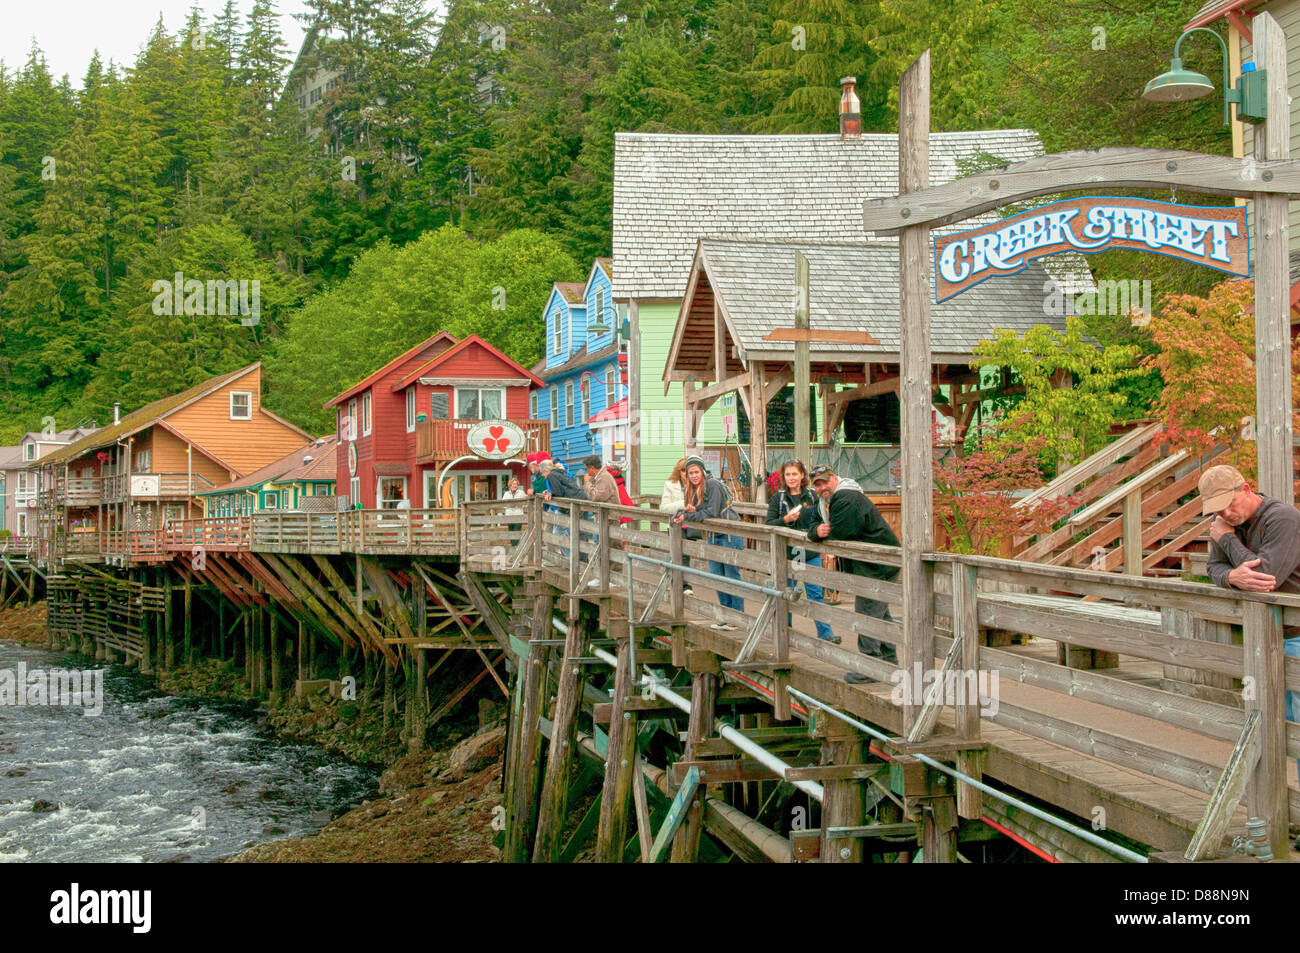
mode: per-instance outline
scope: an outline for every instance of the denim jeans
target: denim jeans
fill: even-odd
[[[744,537],[735,535],[709,533],[707,542],[712,545],[719,545],[742,550],[746,547]],[[710,573],[739,581],[740,577],[739,567],[735,564],[709,560],[708,565]],[[719,591],[718,596],[721,606],[732,608],[740,612],[744,612],[744,600],[739,596]]]
[[[805,581],[804,586],[807,597],[811,601],[820,603],[824,601],[823,590],[821,586]],[[834,637],[830,625],[822,621],[815,621],[816,632],[819,639],[830,641]],[[820,567],[821,563],[820,554],[806,554],[803,564]],[[790,578],[787,585],[792,588],[796,585],[796,579]],[[792,614],[787,614],[787,625],[792,625]]]
[[[1285,708],[1286,720],[1291,721],[1300,721],[1300,705],[1296,704],[1300,701],[1298,692],[1288,690],[1285,694],[1286,703]],[[1283,639],[1284,652],[1285,656],[1300,657],[1300,637]],[[1298,776],[1300,778],[1300,758],[1296,761]]]

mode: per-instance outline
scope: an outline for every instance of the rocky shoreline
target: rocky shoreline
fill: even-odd
[[[341,815],[312,836],[267,840],[225,860],[232,862],[493,862],[501,856],[496,841],[501,825],[501,761],[505,740],[505,706],[481,699],[476,722],[466,716],[435,729],[431,750],[409,755],[399,736],[398,725],[383,726],[382,704],[336,701],[319,692],[298,700],[291,694],[280,702],[260,705],[269,725],[280,738],[319,745],[353,762],[383,767],[378,796]],[[202,658],[191,665],[158,673],[158,688],[169,694],[258,704],[248,691],[241,671],[231,663]],[[0,631],[6,639],[32,644],[45,643],[45,606],[41,604],[0,612]]]

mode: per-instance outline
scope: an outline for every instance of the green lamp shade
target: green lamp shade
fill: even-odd
[[[1184,101],[1202,97],[1213,91],[1214,85],[1205,75],[1192,71],[1183,69],[1180,57],[1175,57],[1172,61],[1170,70],[1147,83],[1142,95],[1145,100],[1156,102],[1169,102]]]

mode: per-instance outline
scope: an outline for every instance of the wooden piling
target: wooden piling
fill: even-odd
[[[187,574],[184,579],[183,608],[184,615],[183,626],[183,654],[184,664],[188,666],[193,662],[192,625],[192,577]]]
[[[532,862],[555,862],[559,855],[561,834],[566,814],[569,778],[574,752],[576,717],[581,698],[583,681],[581,664],[571,661],[584,655],[586,633],[583,623],[575,614],[568,615],[568,632],[561,661],[552,731],[539,806],[537,830]],[[570,543],[576,553],[578,541],[576,519],[571,520],[572,537]],[[572,606],[580,600],[571,597],[567,602]]]
[[[846,779],[825,781],[822,808],[822,843],[820,849],[820,858],[823,863],[860,863],[862,859],[862,840],[854,837],[830,837],[828,831],[833,827],[851,827],[863,825],[864,818],[862,781]],[[820,764],[825,765],[840,765],[861,764],[865,747],[860,733],[837,718],[823,717],[818,719],[812,735],[821,739]]]
[[[532,621],[529,634],[529,650],[520,674],[522,700],[518,730],[518,745],[514,771],[507,794],[507,833],[504,857],[507,862],[526,862],[530,856],[536,827],[539,796],[541,734],[538,726],[546,696],[547,664],[551,653],[549,647],[534,643],[548,637],[554,597],[543,592],[533,600]]]
[[[595,861],[599,863],[621,862],[626,835],[627,808],[631,794],[637,747],[637,720],[633,712],[625,709],[625,699],[634,692],[635,673],[631,669],[631,637],[625,621],[618,638],[605,771],[597,833]]]
[[[715,714],[718,676],[721,670],[717,656],[703,651],[692,651],[687,664],[692,672],[692,699],[684,755],[685,760],[696,760],[696,746],[712,735]],[[706,788],[702,785],[692,798],[683,822],[674,838],[671,856],[671,862],[694,862],[698,857],[699,840],[703,824],[703,808]]]

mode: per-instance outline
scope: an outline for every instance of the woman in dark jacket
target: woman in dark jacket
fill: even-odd
[[[822,520],[818,512],[818,498],[809,485],[807,470],[802,461],[790,460],[783,465],[781,472],[782,487],[770,500],[765,521],[767,525],[782,526],[801,531],[805,535]],[[821,567],[821,554],[806,551],[803,547],[787,546],[787,557],[796,573],[807,565]],[[815,624],[818,638],[837,643],[841,641],[827,623],[816,619]],[[805,580],[804,585],[808,600],[823,603],[823,588]],[[787,585],[793,588],[796,579],[789,578]]]
[[[741,520],[733,507],[730,493],[721,482],[709,476],[702,458],[693,456],[686,461],[685,508],[674,517],[674,523],[682,525],[686,522],[697,522],[707,519],[720,519]],[[745,546],[744,536],[709,531],[707,539],[708,544],[744,550]],[[733,563],[726,563],[710,559],[707,565],[711,574],[740,580],[739,567]],[[718,591],[720,605],[744,612],[744,600],[739,596],[726,592]],[[722,629],[735,629],[729,624],[721,621],[714,627]],[[691,538],[698,538],[698,529],[694,537],[684,529],[684,534]]]

